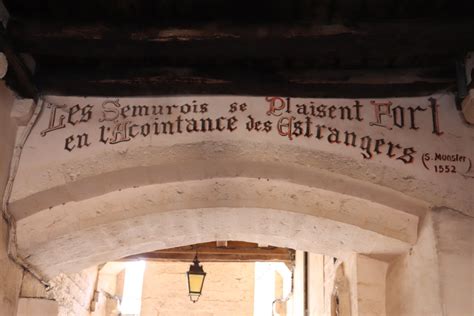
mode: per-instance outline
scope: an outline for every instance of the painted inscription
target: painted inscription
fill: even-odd
[[[258,105],[265,104],[260,115],[248,110],[255,105],[244,102],[231,102],[226,105],[215,105],[194,100],[177,104],[128,104],[117,99],[106,100],[99,104],[60,106],[48,104],[48,123],[40,133],[44,137],[60,130],[94,121],[98,124],[98,136],[85,132],[72,134],[64,138],[64,149],[70,153],[97,144],[112,145],[131,141],[138,138],[164,136],[209,133],[232,133],[239,130],[257,134],[274,134],[292,141],[299,139],[310,139],[336,146],[345,146],[358,151],[363,159],[369,159],[378,156],[408,164],[414,163],[417,156],[416,148],[403,142],[388,139],[385,131],[406,130],[413,132],[429,128],[431,135],[438,137],[444,134],[440,123],[439,106],[435,98],[426,99],[426,103],[413,106],[401,106],[389,101],[380,102],[376,101],[362,102],[358,100],[343,104],[326,104],[318,100],[308,100],[303,103],[294,102],[291,98],[273,96],[264,98]],[[441,157],[457,157],[459,163],[470,159],[456,154],[424,153],[421,160],[425,169],[439,173],[457,173],[459,166]],[[363,125],[364,129],[340,127],[345,125],[331,123],[333,122],[347,122],[349,126]],[[218,115],[211,111],[213,106],[225,107],[225,111]],[[433,161],[440,162],[432,165]],[[426,124],[419,124],[423,120]]]
[[[463,155],[457,154],[450,154],[435,152],[433,153],[424,153],[422,156],[422,162],[425,169],[437,173],[455,173],[460,172],[465,173],[469,173],[472,167],[472,162],[470,158]]]

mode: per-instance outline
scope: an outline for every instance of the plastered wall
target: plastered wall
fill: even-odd
[[[8,232],[8,227],[2,216],[0,219],[0,311],[0,315],[5,316],[16,315],[19,294],[20,290],[23,271],[9,259],[7,252]],[[16,131],[16,126],[10,119],[10,114],[14,101],[14,97],[10,90],[6,88],[4,82],[0,80],[0,201],[3,201],[3,196],[8,176],[10,163],[13,150]]]
[[[416,245],[406,254],[398,258],[389,265],[387,275],[387,291],[386,289],[387,300],[386,304],[388,316],[410,316],[429,315],[431,316],[442,315],[439,269],[439,263],[436,248],[436,239],[433,227],[433,221],[432,214],[427,214],[422,224],[418,241]],[[457,292],[457,288],[451,289]]]
[[[439,270],[439,280],[441,284],[440,290],[441,300],[441,307],[443,315],[464,316],[474,315],[474,218],[446,208],[435,208],[432,215],[436,240]]]
[[[193,304],[187,295],[187,282],[185,273],[189,268],[189,263],[157,262],[148,262],[145,271],[142,298],[141,316],[249,316],[253,315],[254,281],[255,263],[203,263],[204,269],[207,273],[202,295],[197,303]]]
[[[446,208],[434,208],[425,218],[421,226],[419,239],[417,243],[407,254],[400,257],[389,265],[387,279],[387,315],[400,316],[436,315],[451,316],[466,316],[474,314],[474,258],[474,218]]]

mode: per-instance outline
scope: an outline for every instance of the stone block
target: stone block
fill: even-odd
[[[38,316],[51,316],[58,315],[58,305],[56,301],[52,300],[37,298],[21,298],[19,299],[17,316],[29,316],[33,315]]]

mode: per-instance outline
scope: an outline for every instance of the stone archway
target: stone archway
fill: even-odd
[[[48,277],[52,277],[61,272],[71,273],[92,265],[137,253],[215,240],[242,240],[341,256],[354,252],[367,254],[391,256],[405,252],[416,241],[418,217],[380,204],[342,194],[276,180],[244,178],[215,178],[204,180],[198,180],[152,185],[121,190],[81,201],[68,203],[43,210],[17,222],[17,236],[19,251],[36,268]]]
[[[188,97],[111,99],[48,97],[34,125],[16,146],[22,149],[21,159],[14,153],[12,166],[20,166],[8,184],[13,184],[7,210],[15,219],[17,254],[45,280],[64,272],[74,272],[91,265],[140,252],[219,239],[238,239],[334,255],[343,258],[351,253],[368,254],[391,263],[382,263],[384,274],[379,293],[385,293],[384,279],[392,285],[387,290],[387,314],[397,315],[403,311],[435,314],[442,309],[437,296],[450,302],[451,309],[458,306],[441,286],[447,277],[447,250],[436,248],[453,244],[438,231],[450,230],[456,222],[455,238],[469,239],[472,198],[465,190],[472,181],[472,176],[469,128],[458,123],[452,96],[437,95],[432,98],[405,98],[379,102],[368,100],[321,100],[291,99],[292,104],[323,102],[341,115],[337,118],[319,118],[290,109],[290,98],[199,97],[209,104],[209,112],[189,116],[232,119],[235,129],[208,133],[164,133],[145,137],[136,133],[151,120],[139,113],[153,104],[184,104]],[[463,266],[458,275],[469,269],[469,242],[460,244],[455,257]],[[104,119],[104,111],[116,112],[109,105],[138,115],[110,121]],[[21,126],[30,111],[22,104],[11,114]],[[426,305],[400,303],[414,296],[432,300]],[[416,117],[412,124],[401,124],[400,114],[413,112]],[[360,121],[346,120],[348,110],[360,109]],[[304,122],[313,122],[312,130],[305,134],[296,133]],[[271,131],[256,130],[258,121],[275,125]],[[151,119],[178,122],[176,113]],[[419,275],[419,266],[425,267],[427,272]],[[357,264],[369,257],[356,257]],[[354,263],[354,255],[345,261]],[[414,279],[418,287],[409,287]]]
[[[381,111],[389,109],[392,103],[372,103],[366,100],[324,100],[333,115],[319,122],[316,114],[300,113],[300,109],[316,108],[313,101],[294,99],[291,104],[307,104],[303,107],[291,108],[289,98],[203,97],[197,101],[182,97],[113,99],[48,97],[24,147],[9,204],[9,211],[17,220],[18,254],[49,278],[60,272],[71,272],[89,265],[144,251],[218,239],[236,239],[261,242],[324,253],[354,252],[381,255],[401,254],[416,242],[418,223],[433,203],[446,203],[468,212],[470,203],[459,189],[469,177],[459,177],[470,170],[470,158],[464,155],[454,134],[443,135],[452,142],[443,144],[443,150],[454,150],[458,159],[452,163],[459,174],[449,174],[441,184],[431,185],[437,176],[426,159],[441,146],[433,140],[443,134],[438,115],[444,115],[443,128],[449,127],[457,134],[465,132],[462,126],[453,126],[448,107],[439,108],[436,102],[447,101],[441,96],[437,99],[397,99],[396,112],[382,116]],[[184,131],[176,126],[199,121],[204,125]],[[411,124],[401,125],[400,116],[411,112]],[[305,122],[307,130],[302,134],[292,129],[300,130]],[[378,116],[372,112],[375,105],[380,111]],[[265,123],[273,128],[265,131]],[[153,125],[156,133],[150,135]],[[435,114],[438,121],[431,121]]]

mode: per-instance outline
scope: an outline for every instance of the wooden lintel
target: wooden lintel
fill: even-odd
[[[200,254],[198,259],[202,262],[291,262],[292,260],[291,255],[276,255],[272,256],[266,255],[249,255],[227,254],[218,255],[214,254]],[[194,259],[194,254],[140,254],[142,255],[130,256],[119,260],[122,261],[133,261],[137,260],[158,261],[190,262]]]
[[[232,262],[236,261],[241,262],[271,261],[284,262],[291,262],[294,258],[294,250],[285,248],[269,247],[261,248],[256,244],[232,241],[228,241],[227,247],[220,247],[215,243],[210,243],[159,250],[135,255],[121,259],[126,261],[135,260],[170,261],[180,261],[191,262],[197,252],[199,260],[203,262]]]
[[[377,98],[394,97],[425,96],[454,87],[454,78],[437,81],[422,81],[395,83],[383,81],[377,84],[365,83],[355,83],[339,81],[327,82],[319,82],[315,80],[298,80],[286,81],[277,75],[258,73],[254,76],[244,73],[236,76],[223,74],[219,76],[205,75],[184,75],[179,77],[167,75],[137,76],[131,76],[127,78],[96,78],[71,74],[57,75],[45,73],[44,75],[34,77],[39,88],[44,94],[65,95],[112,96],[154,96],[177,95],[245,95],[254,96],[281,95],[290,97],[347,98]]]

